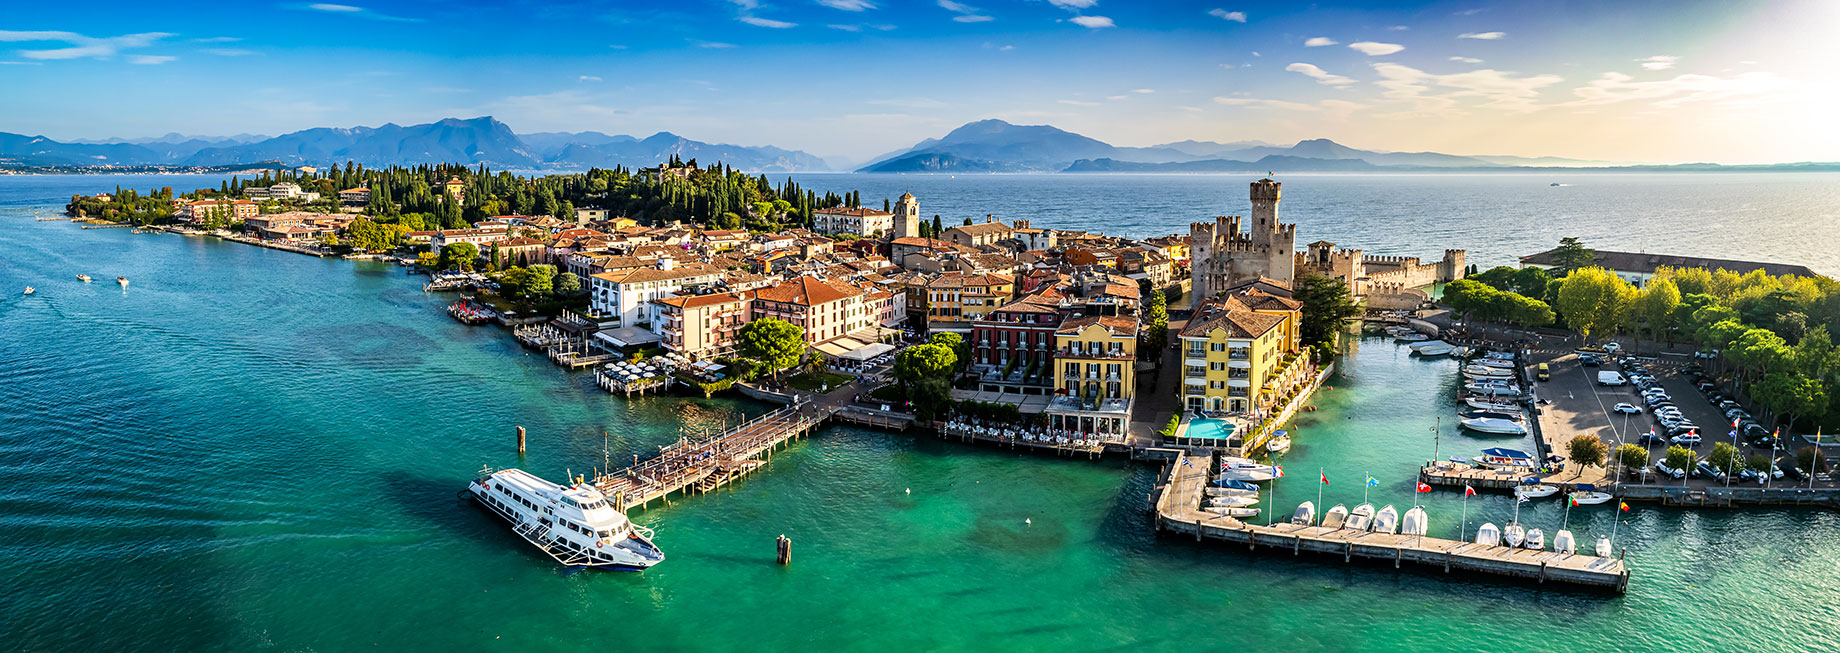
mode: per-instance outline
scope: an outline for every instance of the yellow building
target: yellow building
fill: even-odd
[[[1220,411],[1239,414],[1255,414],[1273,409],[1277,400],[1296,384],[1307,379],[1306,364],[1297,364],[1302,357],[1299,328],[1301,303],[1286,297],[1243,287],[1198,306],[1189,324],[1179,334],[1183,362],[1182,405],[1189,411]]]
[[[1051,428],[1096,436],[1102,439],[1122,441],[1128,432],[1131,406],[1135,391],[1135,363],[1139,321],[1134,317],[1108,316],[1089,316],[1068,319],[1055,331],[1054,372],[1055,395],[1045,412]]]
[[[958,272],[947,272],[930,282],[926,289],[927,319],[931,329],[970,333],[971,322],[982,318],[987,314],[1012,301],[1014,297],[1014,280],[1010,277],[989,273],[969,274]]]

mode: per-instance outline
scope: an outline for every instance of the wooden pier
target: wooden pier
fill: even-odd
[[[1480,490],[1488,489],[1510,491],[1527,477],[1545,477],[1532,469],[1523,467],[1499,468],[1489,468],[1466,464],[1447,462],[1435,462],[1420,468],[1419,480],[1427,485],[1453,487],[1460,491],[1464,485]],[[1558,486],[1563,491],[1574,489],[1571,483],[1563,483],[1551,478],[1543,478],[1542,483]]]
[[[1212,460],[1183,454],[1170,466],[1166,485],[1153,497],[1157,531],[1246,545],[1248,550],[1267,549],[1299,555],[1304,552],[1338,556],[1351,563],[1355,558],[1392,563],[1396,569],[1408,563],[1442,569],[1445,574],[1457,570],[1550,583],[1561,583],[1624,593],[1630,576],[1622,559],[1500,546],[1490,546],[1439,538],[1326,528],[1321,526],[1281,523],[1274,519],[1272,525],[1258,525],[1199,509]],[[1290,511],[1279,509],[1279,515],[1288,515]]]
[[[653,500],[667,500],[672,493],[708,492],[719,488],[765,465],[773,450],[810,434],[838,409],[805,404],[782,408],[715,436],[696,441],[683,441],[662,449],[659,455],[617,472],[606,473],[594,480],[594,484],[623,511],[635,507],[647,508]]]
[[[949,424],[936,431],[941,438],[958,440],[962,442],[985,442],[1012,449],[1021,448],[1052,452],[1058,455],[1084,455],[1091,459],[1099,458],[1105,449],[1108,441],[1097,439],[1085,439],[1036,433],[1021,433],[1009,434],[993,429],[982,430],[964,425]]]

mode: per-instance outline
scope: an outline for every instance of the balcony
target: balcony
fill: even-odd
[[[1055,351],[1055,357],[1061,358],[1101,359],[1108,360],[1129,360],[1135,357],[1132,353],[1121,350],[1076,350],[1069,348],[1063,348]]]

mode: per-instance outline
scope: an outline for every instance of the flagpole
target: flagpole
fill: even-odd
[[[1463,512],[1460,527],[1460,541],[1467,541],[1467,499],[1470,493],[1470,486],[1464,484]]]
[[[1323,491],[1326,484],[1326,472],[1323,468],[1319,467],[1319,496],[1316,507],[1319,515],[1324,509],[1322,505],[1323,501]]]
[[[1269,493],[1267,519],[1267,526],[1271,525],[1272,521],[1272,513],[1275,512],[1275,500],[1277,488],[1281,477],[1281,470],[1274,464],[1272,467],[1275,473],[1272,481],[1271,492]]]
[[[1368,499],[1369,497],[1369,489],[1371,486],[1367,480],[1372,477],[1364,471],[1364,480],[1363,485],[1364,487],[1363,504],[1369,503]],[[1812,487],[1812,474],[1811,476],[1811,489]]]
[[[1612,552],[1614,554],[1617,529],[1619,523],[1621,519],[1621,513],[1625,511],[1623,508],[1625,504],[1624,500],[1619,498],[1617,507],[1613,512],[1613,528],[1611,538]]]

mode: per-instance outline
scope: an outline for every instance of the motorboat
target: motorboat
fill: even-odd
[[[1613,552],[1612,544],[1606,536],[1599,535],[1595,543],[1594,551],[1597,557],[1602,557],[1606,558],[1611,556]]]
[[[1407,347],[1415,352],[1425,349],[1441,347],[1451,347],[1450,343],[1440,340],[1431,339],[1411,343]]]
[[[1545,538],[1544,533],[1541,529],[1535,528],[1526,531],[1524,544],[1525,548],[1532,550],[1543,550],[1545,546]]]
[[[24,288],[22,295],[32,295],[35,291],[35,287],[28,286]]]
[[[1400,533],[1406,535],[1425,536],[1428,531],[1428,516],[1422,506],[1415,506],[1407,511],[1400,520]]]
[[[1473,394],[1503,396],[1518,396],[1522,394],[1522,389],[1516,384],[1505,380],[1495,379],[1473,379],[1465,383],[1464,389]]]
[[[1424,358],[1432,358],[1445,356],[1451,354],[1454,349],[1451,345],[1446,344],[1441,346],[1428,347],[1424,348],[1415,348],[1412,353]]]
[[[1524,435],[1529,431],[1522,421],[1497,417],[1479,417],[1461,420],[1458,425],[1463,428],[1481,433],[1504,435]]]
[[[1492,418],[1507,419],[1517,421],[1525,421],[1526,416],[1519,408],[1513,407],[1490,409],[1471,408],[1458,410],[1459,416],[1465,418]]]
[[[1474,354],[1474,349],[1467,346],[1455,346],[1450,353],[1450,355],[1457,357],[1467,358]]]
[[[1305,501],[1299,505],[1290,520],[1291,524],[1303,525],[1307,526],[1315,523],[1315,507],[1313,502],[1309,501]]]
[[[1252,483],[1261,483],[1277,478],[1275,468],[1266,465],[1264,469],[1251,468],[1226,470],[1221,473],[1221,480],[1233,480]]]
[[[1390,504],[1380,509],[1375,515],[1372,524],[1372,530],[1378,533],[1393,534],[1397,533],[1399,524],[1399,515],[1397,510]]]
[[[1344,523],[1345,527],[1353,530],[1364,531],[1368,530],[1374,520],[1375,510],[1371,504],[1363,503],[1350,512]]]
[[[1599,505],[1611,501],[1614,497],[1609,493],[1597,490],[1593,484],[1577,484],[1574,491],[1569,494],[1572,505]]]
[[[1502,530],[1501,539],[1506,546],[1513,547],[1520,547],[1526,540],[1526,530],[1517,522],[1509,522]]]
[[[1501,532],[1493,523],[1484,523],[1478,528],[1475,538],[1475,543],[1487,546],[1501,546]]]
[[[1324,515],[1320,525],[1327,528],[1336,529],[1344,527],[1350,511],[1342,504],[1338,504],[1330,508]]]
[[[1205,489],[1205,495],[1211,497],[1258,496],[1258,490],[1245,490],[1233,488],[1209,487]]]
[[[1411,333],[1394,337],[1397,343],[1410,343],[1427,341],[1431,338],[1425,334]]]
[[[1472,460],[1477,464],[1486,467],[1532,467],[1534,463],[1532,456],[1523,451],[1501,448],[1497,447],[1483,450],[1481,455]]]
[[[1257,505],[1260,501],[1257,497],[1243,496],[1229,496],[1227,497],[1213,497],[1206,500],[1207,507],[1244,507]]]
[[[1484,359],[1513,361],[1517,357],[1513,352],[1501,351],[1489,351],[1482,355]]]
[[[125,288],[129,285],[129,280],[125,277],[117,277],[117,281],[119,285]]]
[[[1553,539],[1553,550],[1557,552],[1569,555],[1576,553],[1576,544],[1572,533],[1568,530],[1562,530],[1556,532]]]
[[[1491,367],[1473,363],[1461,369],[1464,375],[1473,379],[1507,379],[1513,377],[1514,372],[1510,369]]]
[[[1507,412],[1512,411],[1519,411],[1520,407],[1515,403],[1499,401],[1492,401],[1488,399],[1480,397],[1470,397],[1464,399],[1465,404],[1473,408],[1483,410]]]
[[[597,489],[584,483],[566,487],[541,479],[519,468],[494,472],[486,470],[483,476],[469,483],[466,489],[483,507],[510,523],[515,534],[565,566],[634,571],[646,569],[663,561],[665,555],[651,542],[652,534],[649,530],[631,523],[622,511]]]
[[[84,274],[79,274],[75,276],[79,280],[84,283],[89,283],[93,280],[88,275]]]
[[[1268,442],[1267,447],[1268,452],[1276,454],[1285,452],[1291,447],[1292,441],[1290,437],[1286,435],[1280,435],[1273,438]]]
[[[1204,511],[1225,516],[1237,518],[1249,518],[1258,516],[1260,513],[1260,509],[1247,507],[1208,507],[1203,509]]]
[[[1534,482],[1532,483],[1522,482],[1524,483],[1514,488],[1514,492],[1517,497],[1525,497],[1530,499],[1550,497],[1558,493],[1560,489],[1556,486]]]
[[[1257,494],[1261,488],[1250,483],[1236,479],[1222,478],[1214,483],[1215,488],[1242,491]]]

